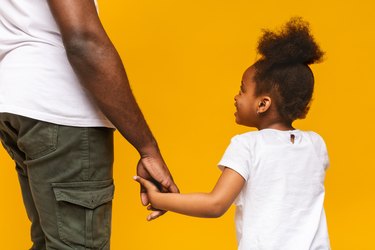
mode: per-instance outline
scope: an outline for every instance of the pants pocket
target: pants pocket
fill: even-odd
[[[103,246],[106,245],[110,238],[111,223],[112,203],[114,192],[113,180],[107,180],[103,181],[76,182],[72,183],[53,183],[52,186],[57,203],[57,211],[58,229],[61,240],[75,249],[87,248],[92,249],[102,249]]]
[[[29,160],[37,159],[46,155],[56,150],[58,139],[58,125],[40,121],[38,121],[28,130],[24,133],[19,135],[17,143],[19,149],[24,152]]]

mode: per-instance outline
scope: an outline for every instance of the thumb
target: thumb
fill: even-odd
[[[144,189],[144,186],[140,185],[140,191],[141,203],[145,206],[149,204],[149,200],[147,195],[147,191],[145,187]]]
[[[133,176],[133,179],[139,183],[140,185],[140,191],[141,203],[145,206],[149,204],[149,200],[147,195],[147,191],[146,187],[141,183],[144,183],[144,179],[138,176]]]
[[[141,191],[145,191],[149,189],[151,189],[155,187],[156,189],[156,186],[151,182],[139,176],[134,176],[133,179],[138,182],[141,186],[145,188],[146,190],[143,190]]]

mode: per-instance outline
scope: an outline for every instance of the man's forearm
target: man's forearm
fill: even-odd
[[[71,64],[84,87],[89,91],[102,111],[116,127],[123,136],[142,154],[146,154],[152,150],[157,149],[156,142],[132,93],[124,67],[118,54],[111,42],[107,38],[98,40],[94,37],[78,37],[70,40],[65,43],[68,57]]]
[[[129,85],[125,69],[117,52],[107,35],[101,24],[93,1],[59,0],[48,0],[51,11],[60,29],[63,42],[70,62],[81,83],[88,91],[92,95],[99,107],[121,133],[142,155],[152,153],[158,150],[155,140],[135,100]]]

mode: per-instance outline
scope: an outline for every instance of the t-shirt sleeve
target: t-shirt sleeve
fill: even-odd
[[[327,148],[325,143],[323,139],[321,137],[321,145],[320,154],[323,161],[323,163],[326,170],[328,168],[330,164]]]
[[[330,163],[327,149],[325,142],[322,137],[318,134],[314,132],[310,132],[310,135],[313,141],[315,149],[319,157],[322,161],[325,169],[327,169],[328,168]]]
[[[227,167],[232,169],[238,173],[247,181],[249,179],[250,171],[249,173],[250,159],[250,153],[249,146],[244,139],[237,135],[231,139],[231,141],[218,165],[221,170]]]

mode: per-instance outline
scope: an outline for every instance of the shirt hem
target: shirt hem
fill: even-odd
[[[26,111],[15,110],[11,108],[5,108],[0,106],[0,113],[9,113],[26,117],[42,121],[51,123],[65,126],[82,127],[99,127],[116,128],[109,120],[105,119],[80,118],[74,118],[67,116],[57,116],[52,114],[48,114],[35,111],[25,110]]]

